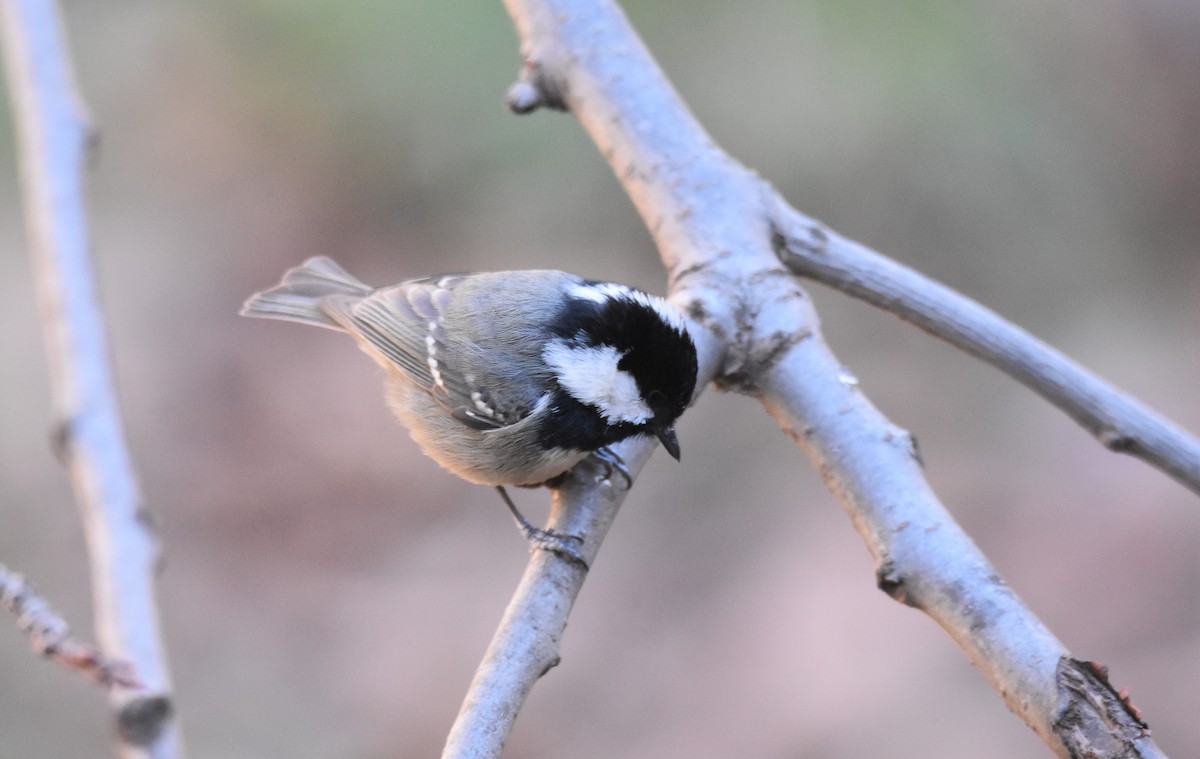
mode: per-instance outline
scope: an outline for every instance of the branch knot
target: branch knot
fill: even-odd
[[[517,81],[509,88],[506,97],[506,104],[513,113],[524,115],[544,107],[564,113],[568,108],[563,90],[555,80],[546,73],[544,67],[536,61],[527,58],[518,75]]]
[[[158,694],[135,698],[124,704],[120,709],[118,715],[118,731],[124,741],[130,744],[140,746],[149,746],[157,740],[173,713],[172,700],[166,695]]]
[[[752,395],[757,393],[761,378],[778,364],[794,346],[814,335],[814,324],[809,318],[795,318],[795,311],[781,317],[780,309],[790,309],[806,300],[805,292],[799,288],[791,274],[784,269],[772,267],[755,272],[738,282],[731,292],[736,294],[733,319],[736,330],[729,340],[721,373],[714,381],[721,389]]]
[[[1107,668],[1094,662],[1087,662],[1064,656],[1059,661],[1056,672],[1059,702],[1059,716],[1054,725],[1054,731],[1066,747],[1072,758],[1098,756],[1138,757],[1143,755],[1135,746],[1135,742],[1149,735],[1149,727],[1141,718],[1140,713],[1132,704],[1127,693],[1116,691],[1109,682]]]

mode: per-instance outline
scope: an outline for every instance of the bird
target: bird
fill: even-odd
[[[557,270],[528,270],[453,274],[407,280],[375,289],[352,276],[328,256],[316,256],[287,271],[278,285],[252,295],[240,310],[243,316],[291,321],[345,332],[385,370],[388,406],[427,457],[468,482],[495,487],[527,539],[537,546],[580,560],[568,541],[579,539],[534,527],[513,504],[505,486],[552,486],[577,463],[592,455],[602,462],[607,478],[616,470],[631,485],[623,460],[609,447],[630,437],[654,435],[673,458],[681,458],[675,423],[692,401],[697,375],[697,352],[682,315],[664,299],[618,283],[590,280]]]

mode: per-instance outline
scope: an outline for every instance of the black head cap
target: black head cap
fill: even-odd
[[[679,446],[672,426],[691,401],[697,378],[697,356],[695,346],[680,315],[662,299],[620,286],[602,283],[589,283],[581,287],[584,297],[570,297],[557,323],[559,335],[582,347],[613,347],[620,356],[617,368],[634,379],[643,402],[653,415],[650,419],[636,424],[627,422],[607,425],[604,444],[612,443],[635,434],[655,434],[673,457],[679,458]]]

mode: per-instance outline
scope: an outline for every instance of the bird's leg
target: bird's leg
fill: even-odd
[[[632,487],[632,479],[622,458],[608,447],[601,447],[593,452],[592,456],[602,463],[604,471],[599,481],[610,480],[614,471],[619,474],[624,481],[626,491]]]
[[[525,537],[536,548],[552,552],[587,569],[588,564],[579,551],[577,546],[582,543],[582,538],[536,527],[526,519],[513,502],[503,486],[497,485],[496,489],[517,523],[520,530]]]

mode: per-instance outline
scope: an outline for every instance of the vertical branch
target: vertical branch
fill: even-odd
[[[154,594],[154,579],[158,557],[157,540],[143,506],[123,432],[108,357],[104,323],[94,285],[83,191],[83,171],[94,134],[76,88],[59,13],[53,0],[0,0],[5,61],[17,130],[25,217],[49,359],[53,398],[59,426],[57,442],[81,510],[91,565],[97,639],[105,654],[130,662],[144,690],[114,689],[113,698],[117,719],[118,752],[121,757],[176,757],[178,738],[171,714],[170,686]]]

